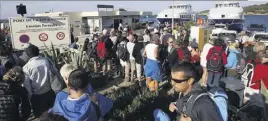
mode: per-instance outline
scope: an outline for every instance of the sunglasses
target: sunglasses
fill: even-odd
[[[174,43],[172,42],[174,41],[170,42],[168,43]]]
[[[183,80],[175,79],[171,78],[173,79],[170,79],[176,83],[180,83],[188,81],[190,78],[184,79]]]

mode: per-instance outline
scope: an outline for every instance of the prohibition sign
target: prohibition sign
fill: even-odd
[[[28,43],[30,39],[28,35],[24,34],[19,37],[19,41],[22,43]]]
[[[65,38],[65,34],[62,32],[58,32],[56,36],[58,38],[56,39],[63,40]]]
[[[42,41],[47,41],[48,39],[48,35],[45,33],[41,33],[39,36],[39,40]]]

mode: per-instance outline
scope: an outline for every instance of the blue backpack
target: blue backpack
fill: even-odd
[[[207,92],[206,92],[199,94],[192,95],[188,100],[186,105],[183,107],[183,111],[185,115],[190,116],[191,116],[191,112],[193,107],[195,103],[200,97],[204,96],[208,96],[214,101],[216,105],[218,110],[217,111],[221,116],[222,117],[222,121],[228,121],[228,97],[224,90],[220,88],[216,88],[212,89]]]

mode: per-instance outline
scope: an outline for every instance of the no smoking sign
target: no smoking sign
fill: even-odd
[[[56,36],[58,40],[63,40],[65,38],[65,34],[62,32],[58,32]]]
[[[47,41],[48,39],[48,35],[46,33],[43,33],[39,34],[39,40],[42,41]]]

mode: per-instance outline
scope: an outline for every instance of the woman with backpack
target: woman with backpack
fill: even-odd
[[[231,42],[229,48],[229,54],[227,58],[227,64],[225,65],[225,69],[227,70],[226,72],[228,77],[231,76],[237,76],[237,67],[239,63],[239,60],[243,59],[243,56],[239,50],[239,44],[236,42]],[[245,65],[245,62],[244,63]]]
[[[210,88],[211,87],[219,86],[219,81],[224,71],[224,67],[227,63],[227,59],[225,51],[222,47],[223,43],[224,42],[220,39],[215,39],[214,42],[214,47],[211,48],[208,53],[206,57],[207,61],[207,69],[208,73],[207,84]]]

